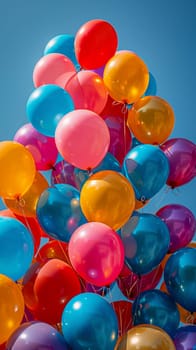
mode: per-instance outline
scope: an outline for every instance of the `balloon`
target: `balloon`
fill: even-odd
[[[167,184],[173,188],[184,185],[189,182],[195,177],[196,173],[196,145],[189,140],[182,138],[174,138],[167,141],[160,146],[162,150],[166,156],[169,162],[170,168],[169,176],[167,180]]]
[[[124,160],[123,167],[123,171],[125,175],[133,185],[136,194],[136,198],[141,201],[147,200],[153,197],[166,183],[168,177],[169,171],[169,164],[167,158],[163,152],[157,147],[150,145],[138,145],[133,149],[129,151]]]
[[[68,113],[59,123],[56,129],[55,138],[57,148],[59,152],[65,160],[74,166],[80,168],[84,170],[88,170],[94,168],[102,161],[108,150],[110,140],[109,131],[107,126],[101,117],[95,113],[89,110],[75,110],[75,111]]]
[[[119,339],[115,347],[115,350],[151,350],[176,350],[172,340],[168,334],[165,331],[158,327],[147,325],[140,325],[142,326],[138,326],[134,327],[126,333],[123,337],[119,338]]]
[[[1,141],[0,144],[0,196],[4,198],[18,198],[22,195],[29,189],[33,182],[36,170],[34,161],[32,156],[30,152],[22,145],[16,142],[12,141]]]
[[[15,219],[6,217],[0,217],[0,273],[4,274],[14,280],[20,279],[25,273],[29,267],[33,258],[34,247],[33,242],[33,238],[30,232],[22,223]]]
[[[106,103],[108,94],[102,79],[99,75],[91,71],[80,71],[71,78],[65,85],[65,90],[69,93],[72,98],[74,103],[75,109],[86,109],[91,110],[98,114],[103,110]]]
[[[38,322],[32,322],[26,323],[20,326],[12,335],[6,345],[6,350],[36,350],[40,349],[57,350],[67,350],[69,349],[63,336],[53,327],[46,323],[36,321]]]
[[[144,94],[144,96],[149,96],[156,95],[157,89],[157,85],[156,80],[152,73],[150,71],[149,73],[149,81],[147,89]]]
[[[66,83],[76,72],[74,65],[69,58],[62,54],[56,53],[52,53],[42,57],[37,63],[34,68],[33,74],[33,78],[34,86],[37,88],[43,85],[49,84],[53,84],[57,85],[63,89]]]
[[[103,79],[106,87],[109,93],[114,100],[124,103],[131,104],[139,99],[143,95],[146,90],[148,86],[149,80],[149,76],[148,69],[146,65],[140,57],[134,53],[130,51],[118,51],[107,63],[104,70],[104,74]]]
[[[76,183],[74,172],[75,167],[69,163],[64,160],[62,160],[60,161],[54,165],[51,174],[51,184],[53,185],[62,183],[64,184],[68,184],[73,186],[77,188]]]
[[[20,289],[16,283],[9,278],[2,274],[0,274],[0,301],[1,299],[0,317],[1,321],[0,326],[0,344],[3,344],[20,324],[23,318],[24,310],[24,300]]]
[[[127,106],[124,105],[124,103],[122,103],[115,101],[109,94],[107,100],[107,101],[105,106],[103,110],[100,114],[102,117],[104,119],[109,116],[115,117],[120,117],[126,120],[127,120],[128,114],[128,110]]]
[[[63,35],[58,35],[54,37],[49,41],[45,47],[44,51],[44,55],[47,55],[51,53],[57,53],[62,54],[66,56],[70,59],[77,69],[78,69],[78,63],[75,56],[74,45],[74,40],[75,40],[74,36],[67,34],[61,34]]]
[[[165,222],[168,227],[170,235],[170,244],[169,253],[172,253],[183,247],[187,246],[189,242],[193,239],[195,233],[196,227],[196,222],[195,218],[193,214],[189,209],[184,206],[177,204],[171,204],[165,206],[159,210],[156,214],[158,216]]]
[[[17,131],[17,132],[14,137],[14,140],[24,145],[31,153],[34,159],[37,171],[38,170],[47,170],[51,169],[56,161],[58,154],[57,148],[56,147],[54,138],[50,137],[48,137],[40,133],[29,123],[24,125]]]
[[[68,245],[67,243],[56,240],[52,240],[48,242],[40,248],[38,253],[36,257],[36,260],[39,262],[44,262],[48,260],[48,259],[52,259],[56,258],[62,260],[68,264],[70,264],[71,265],[68,254]]]
[[[42,192],[49,186],[47,181],[44,176],[40,173],[36,172],[34,180],[30,188],[26,191],[24,195],[21,196],[19,200],[17,199],[4,199],[4,202],[6,206],[16,214],[21,216],[28,217],[35,217],[36,215],[36,206],[39,198]]]
[[[80,195],[79,191],[72,186],[67,184],[58,184],[53,187],[50,187],[43,192],[40,197],[37,204],[37,218],[40,224],[47,233],[53,238],[68,242],[71,236],[75,229],[86,222],[86,220],[81,210],[80,205]]]
[[[103,78],[104,68],[105,70],[105,65],[103,66],[93,70],[96,74],[97,74],[102,78]]]
[[[177,306],[171,297],[167,294],[159,290],[153,289],[155,290],[149,290],[142,293],[137,297],[133,304],[132,313],[133,320],[135,325],[144,324],[149,324],[157,326],[161,328],[165,331],[171,336],[175,335],[176,330],[179,326],[180,318],[179,312]]]
[[[185,326],[178,328],[174,338],[174,342],[176,349],[177,350],[191,350],[195,349],[196,343],[196,326]]]
[[[104,65],[114,54],[117,48],[118,40],[117,34],[113,26],[108,22],[101,19],[94,19],[83,24],[76,34],[75,39],[75,51],[76,57],[78,61],[82,68],[87,69],[95,69],[100,67]]]
[[[63,89],[56,85],[48,84],[49,85],[44,85],[34,90],[30,96],[27,102],[26,109],[27,115],[29,120],[35,129],[39,132],[47,136],[54,137],[56,128],[59,122],[63,117],[67,113],[74,109],[74,105],[71,96]]]
[[[174,127],[175,119],[173,110],[171,106],[163,99],[157,96],[146,96],[135,102],[131,109],[129,110],[128,114],[128,118],[127,122],[130,129],[136,138],[141,142],[147,144],[151,144],[158,145],[164,142],[170,135]]]
[[[196,295],[194,291],[196,284],[196,250],[193,248],[183,248],[178,251],[172,254],[168,260],[166,264],[164,274],[164,278],[168,292],[169,292],[176,302],[189,311],[193,312],[196,311]]]
[[[119,336],[121,336],[125,333],[131,328],[132,328],[132,311],[131,313],[132,307],[132,303],[128,301],[123,300],[119,300],[119,301],[112,302],[112,305],[117,316],[118,320],[118,332]]]
[[[145,274],[153,270],[157,266],[158,266],[168,251],[170,240],[169,232],[167,226],[161,219],[154,215],[150,214],[144,214],[134,214],[121,230],[121,236],[123,243],[125,251],[125,258],[126,264],[130,267],[132,271],[140,275]]]
[[[113,350],[117,339],[118,329],[117,317],[111,305],[99,295],[91,293],[83,293],[74,297],[66,306],[63,312],[62,319],[62,331],[66,341],[71,348],[77,350],[81,349],[106,350]]]
[[[115,230],[117,230],[123,226],[127,222],[133,211],[135,206],[135,198],[134,191],[131,185],[127,179],[121,174],[111,170],[105,170],[92,175],[84,184],[81,191],[80,199],[81,209],[88,221],[96,221],[104,223],[108,225]]]
[[[97,286],[103,286],[111,284],[118,276],[123,266],[124,260],[124,249],[121,240],[115,231],[114,231],[108,226],[100,222],[90,222],[79,227],[73,234],[70,240],[68,248],[69,256],[72,265],[76,271],[84,280]]]

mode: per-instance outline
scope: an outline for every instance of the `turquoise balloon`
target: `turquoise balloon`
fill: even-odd
[[[144,94],[144,96],[152,96],[156,95],[157,91],[157,85],[156,80],[152,73],[150,71],[149,73],[149,83],[147,89]]]
[[[0,217],[0,274],[4,274],[15,281],[23,277],[26,272],[29,268],[31,264],[34,254],[34,244],[33,237],[31,233],[21,222],[16,219],[12,218]]]
[[[74,104],[72,99],[70,95],[65,90],[58,86],[51,84],[47,84],[49,85],[44,85],[34,90],[27,101],[26,108],[27,117],[36,130],[43,134],[47,136],[54,137],[56,128],[59,122],[63,116],[74,109]]]
[[[143,201],[147,200],[153,197],[166,183],[167,179],[169,175],[169,164],[168,160],[163,151],[159,148],[155,146],[147,144],[142,144],[144,145],[139,145],[133,148],[126,156],[123,163],[123,172],[128,179],[131,183],[135,191],[136,197],[138,200]]]
[[[62,331],[66,342],[67,342],[71,349],[78,350],[113,350],[117,341],[118,333],[118,324],[117,317],[111,304],[98,294],[90,293],[83,293],[77,295],[69,301],[64,310],[62,316]]]

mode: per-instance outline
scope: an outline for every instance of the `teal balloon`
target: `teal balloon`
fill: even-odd
[[[67,184],[58,184],[43,191],[38,201],[36,209],[37,219],[41,226],[52,238],[66,242],[69,242],[72,234],[78,227],[87,222],[81,210],[80,205],[80,194],[78,190],[72,186]]]
[[[123,163],[123,173],[128,179],[131,183],[135,191],[136,197],[138,200],[143,201],[147,200],[151,198],[162,189],[166,182],[169,175],[169,164],[168,160],[163,151],[159,148],[155,146],[147,144],[142,144],[144,145],[139,145],[130,150],[126,156]]]
[[[49,85],[44,85],[34,90],[27,101],[26,108],[27,117],[36,130],[43,134],[47,136],[54,137],[56,128],[59,122],[63,116],[74,109],[74,104],[72,99],[70,95],[65,90],[58,86],[51,84],[47,84]]]
[[[165,293],[157,289],[152,289],[154,290],[149,290],[141,293],[135,300],[132,307],[132,317],[134,321],[134,325],[147,324],[153,325],[161,328],[167,332],[170,336],[174,335],[179,325],[180,321],[180,315],[177,306],[172,297]]]
[[[3,274],[16,281],[24,276],[24,275],[29,268],[31,264],[34,254],[34,244],[33,237],[31,233],[21,222],[16,219],[12,218],[0,217],[0,274]]]
[[[196,286],[196,249],[187,247],[179,250],[171,255],[168,260],[165,267],[164,274],[164,278],[166,285],[168,291],[175,301],[188,311],[192,312],[196,312],[196,292],[195,294]]]
[[[64,310],[62,316],[62,332],[66,341],[72,350],[113,350],[117,341],[118,333],[118,324],[117,317],[111,304],[98,294],[92,293],[83,293],[77,295],[69,301]]]
[[[157,85],[156,80],[155,78],[151,72],[149,72],[149,83],[147,89],[144,94],[144,96],[155,96],[157,92]]]
[[[141,275],[148,273],[158,266],[163,259],[167,253],[169,247],[170,241],[170,237],[168,228],[166,224],[158,217],[154,215],[150,214],[134,213],[127,223],[121,228],[121,238],[124,246],[125,252],[125,262],[134,273]]]

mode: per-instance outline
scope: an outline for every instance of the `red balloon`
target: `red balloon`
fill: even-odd
[[[95,69],[100,67],[106,64],[109,59],[115,54],[117,47],[118,43],[118,39],[117,34],[113,26],[109,23],[101,19],[97,19],[86,22],[79,30],[76,34],[75,41],[75,51],[76,57],[78,61],[82,68],[89,69]]]
[[[70,260],[68,254],[68,243],[56,240],[51,240],[41,247],[36,257],[36,260],[40,262],[44,262],[48,260],[48,259],[52,259],[56,258],[61,260],[65,262],[70,265],[71,265]]]
[[[121,103],[116,101],[109,95],[108,96],[107,101],[105,106],[103,110],[100,115],[103,119],[104,119],[109,116],[113,116],[125,118],[127,121],[128,113],[128,108],[126,108],[124,104]]]
[[[131,329],[133,325],[132,314],[132,303],[128,301],[124,301],[124,300],[122,301],[116,301],[111,304],[112,305],[117,316],[118,322],[118,332],[119,336],[121,336],[126,333],[129,329]]]

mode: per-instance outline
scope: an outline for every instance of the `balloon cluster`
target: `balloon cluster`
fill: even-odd
[[[12,140],[0,142],[0,195],[6,207],[0,214],[0,348],[10,350],[28,350],[44,349],[59,350],[121,350],[172,350],[193,349],[196,345],[196,248],[193,239],[196,227],[195,217],[189,209],[180,204],[169,204],[159,209],[156,214],[144,213],[141,209],[166,185],[172,189],[190,182],[196,175],[196,145],[187,139],[179,138],[168,139],[172,132],[175,121],[173,109],[167,101],[156,95],[156,81],[143,60],[134,52],[127,50],[118,50],[118,37],[113,25],[103,20],[91,20],[83,25],[75,35],[59,35],[49,41],[40,60],[36,63],[33,73],[34,90],[28,98],[26,110],[28,122],[19,129]],[[113,296],[113,288],[118,290],[118,297]],[[50,169],[50,180],[45,174]]]

